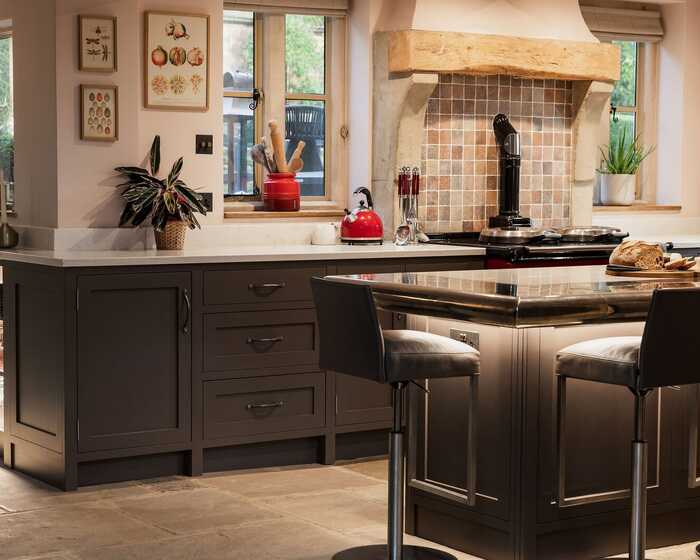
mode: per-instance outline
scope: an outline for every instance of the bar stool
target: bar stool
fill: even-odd
[[[644,331],[642,337],[615,337],[590,340],[574,344],[559,351],[556,357],[556,372],[558,376],[558,403],[561,410],[566,378],[571,378],[628,387],[635,396],[634,436],[632,444],[631,526],[629,540],[629,560],[644,560],[646,548],[647,471],[647,443],[644,438],[645,424],[645,399],[654,389],[700,382],[700,371],[695,367],[687,367],[692,364],[700,343],[700,336],[695,328],[673,328],[679,317],[683,317],[700,309],[700,288],[669,288],[654,290]],[[560,413],[559,417],[560,435],[563,419]]]
[[[403,413],[405,390],[408,384],[418,379],[425,379],[468,376],[478,380],[480,356],[477,350],[459,341],[429,333],[406,330],[381,330],[371,287],[338,280],[313,278],[311,282],[320,330],[320,368],[392,385],[393,425],[390,435],[389,476],[388,544],[353,548],[335,554],[334,560],[456,560],[453,555],[431,548],[403,545],[404,513],[404,481],[405,477]]]

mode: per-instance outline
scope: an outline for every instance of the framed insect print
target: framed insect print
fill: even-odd
[[[78,15],[79,37],[79,71],[108,73],[117,71],[117,17]]]
[[[210,18],[206,15],[150,11],[145,13],[145,56],[144,71],[145,108],[189,111],[207,111],[209,107]]]
[[[94,141],[115,142],[118,138],[118,87],[107,85],[80,85],[81,109],[80,134],[81,140]]]

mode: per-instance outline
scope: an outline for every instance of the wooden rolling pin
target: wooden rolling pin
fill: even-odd
[[[280,173],[285,173],[289,172],[288,166],[285,157],[284,140],[278,124],[275,120],[270,120],[268,124],[274,156],[275,161],[277,165],[277,171]]]
[[[290,159],[289,165],[289,169],[291,173],[296,173],[302,170],[303,166],[303,161],[301,157],[302,152],[305,146],[305,141],[299,141]]]

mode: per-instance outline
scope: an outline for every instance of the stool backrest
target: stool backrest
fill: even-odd
[[[384,343],[371,287],[336,280],[312,278],[311,283],[320,331],[320,368],[382,382],[386,381],[384,366]]]
[[[700,363],[696,360],[700,349],[700,329],[697,324],[697,320],[700,315],[700,288],[666,288],[655,290],[647,318],[641,345],[639,362],[640,372],[639,385],[641,389],[679,385],[700,383]]]

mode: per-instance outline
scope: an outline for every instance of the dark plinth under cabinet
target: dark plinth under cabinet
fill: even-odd
[[[318,332],[309,278],[328,274],[481,269],[482,257],[425,257],[337,261],[63,268],[3,261],[5,326],[5,407],[4,464],[68,491],[87,484],[178,474],[196,475],[208,471],[314,462],[334,463],[336,458],[349,459],[386,453],[392,406],[387,388],[318,369]],[[382,321],[386,328],[401,328],[407,318],[400,313],[383,312]]]

